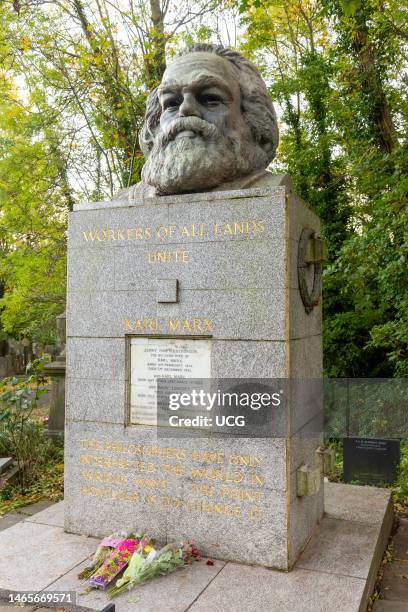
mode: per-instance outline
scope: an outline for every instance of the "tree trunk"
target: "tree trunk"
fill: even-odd
[[[397,136],[394,124],[378,67],[376,63],[376,52],[373,43],[369,41],[368,34],[368,29],[365,16],[360,13],[355,18],[355,28],[353,32],[353,46],[358,58],[361,71],[361,80],[363,88],[363,93],[367,101],[367,105],[368,117],[371,123],[372,128],[371,130],[377,144],[382,151],[389,154],[397,143]]]

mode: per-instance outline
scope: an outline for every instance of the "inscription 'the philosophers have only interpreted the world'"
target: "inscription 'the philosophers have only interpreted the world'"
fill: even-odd
[[[188,451],[182,448],[137,444],[129,444],[107,440],[83,439],[79,456],[80,474],[80,488],[82,496],[109,499],[113,502],[127,502],[154,507],[163,507],[170,511],[182,508],[190,513],[215,515],[226,515],[237,520],[242,519],[261,520],[263,516],[263,508],[266,501],[265,494],[266,480],[262,472],[263,462],[261,457],[221,451],[208,452],[193,448]],[[175,496],[172,483],[187,477],[184,498]]]

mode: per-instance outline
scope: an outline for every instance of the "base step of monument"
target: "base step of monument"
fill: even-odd
[[[325,483],[326,514],[314,535],[292,571],[288,573],[217,560],[210,566],[204,560],[168,576],[161,577],[114,600],[116,612],[182,612],[186,611],[201,612],[234,612],[239,609],[245,612],[364,612],[373,588],[379,565],[387,543],[392,523],[392,508],[389,490],[332,483]],[[70,591],[76,593],[76,605],[63,608],[78,611],[101,611],[110,603],[104,592],[96,591],[83,595],[84,586],[76,576],[88,563],[88,557],[96,549],[98,539],[63,533],[63,501],[0,532],[0,598],[4,600],[9,592],[31,591],[40,592]],[[242,533],[242,546],[251,534]]]

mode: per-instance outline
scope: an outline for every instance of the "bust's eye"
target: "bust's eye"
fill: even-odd
[[[206,106],[211,108],[214,107],[218,106],[223,103],[223,101],[222,97],[216,94],[204,93],[206,94],[201,94],[199,97],[201,103]]]
[[[175,109],[179,107],[181,103],[181,99],[177,96],[172,96],[164,99],[162,103],[163,110],[171,109]]]

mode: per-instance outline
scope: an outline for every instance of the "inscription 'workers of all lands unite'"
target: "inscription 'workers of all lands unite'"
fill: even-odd
[[[135,241],[144,242],[168,242],[181,239],[187,241],[210,239],[214,240],[240,237],[245,239],[254,238],[265,233],[265,220],[242,220],[232,222],[220,223],[215,223],[211,225],[197,224],[179,226],[175,225],[162,225],[155,227],[140,227],[120,229],[102,228],[84,231],[83,236],[86,243]],[[170,250],[155,250],[147,253],[147,262],[154,265],[167,264],[188,264],[190,260],[190,251],[183,249],[174,249]]]
[[[259,505],[266,501],[264,491],[265,479],[259,472],[262,466],[262,460],[255,456],[231,453],[209,452],[193,449],[188,452],[181,448],[150,446],[86,439],[82,441],[82,453],[79,458],[82,479],[81,492],[84,496],[100,497],[151,505],[161,505],[170,509],[182,507],[189,511],[215,515],[223,514],[237,518],[247,516],[253,519],[260,519],[263,512]],[[191,493],[195,499],[184,498],[180,499],[171,495],[170,479],[174,480],[186,476],[191,482]],[[193,462],[200,462],[199,467]]]

